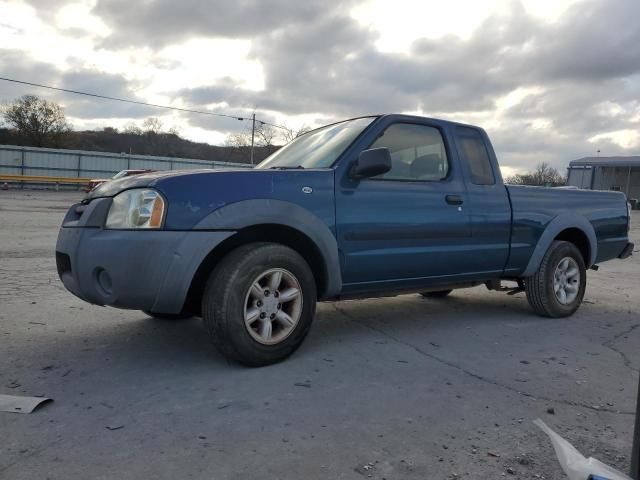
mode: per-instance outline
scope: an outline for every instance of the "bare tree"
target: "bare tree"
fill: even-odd
[[[260,123],[256,122],[254,141],[254,145],[257,147],[268,147],[273,146],[277,133],[273,127]],[[243,147],[247,147],[251,145],[251,139],[252,133],[250,128],[242,132],[236,133],[231,133],[226,136],[225,141],[226,146],[238,148]]]
[[[144,133],[151,134],[158,134],[162,133],[162,129],[163,125],[161,120],[156,117],[150,117],[145,119],[142,125],[142,129]]]
[[[67,123],[63,108],[57,104],[33,95],[26,95],[1,108],[2,118],[35,146],[39,147],[50,146],[60,146],[61,141],[71,130],[70,125]]]
[[[256,125],[255,134],[255,144],[258,146],[272,146],[277,133],[274,127],[261,122]]]
[[[312,129],[304,124],[297,129],[291,128],[284,124],[282,135],[283,140],[287,143],[291,142],[291,141],[300,136],[310,131]]]
[[[549,186],[561,186],[566,184],[566,178],[555,168],[545,162],[541,162],[536,167],[534,171],[522,174],[516,174],[506,179],[506,183],[516,185]]]
[[[173,125],[175,126],[170,127],[167,131],[168,134],[176,137],[180,137],[181,133],[181,128],[177,126]]]
[[[125,126],[123,130],[124,133],[132,135],[141,135],[142,133],[142,129],[137,125],[134,122],[130,121]]]
[[[250,132],[247,136],[247,132],[241,133],[232,133],[227,135],[225,139],[225,146],[237,148],[250,146]]]
[[[283,142],[284,144],[288,143],[299,136],[311,130],[308,126],[304,125],[297,129],[290,128],[286,126],[276,128],[270,125],[260,122],[256,122],[255,136],[254,141],[256,147],[272,147]],[[228,134],[225,140],[225,145],[231,147],[237,148],[251,146],[251,127],[242,132]]]

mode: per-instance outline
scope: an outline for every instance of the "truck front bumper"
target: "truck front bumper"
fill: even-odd
[[[107,230],[102,227],[111,202],[110,197],[93,200],[88,206],[75,205],[70,209],[59,232],[56,248],[56,260],[59,277],[67,289],[76,296],[92,304],[113,306],[118,308],[147,310],[160,313],[178,313],[182,311],[192,280],[198,268],[211,251],[234,232],[226,231]]]

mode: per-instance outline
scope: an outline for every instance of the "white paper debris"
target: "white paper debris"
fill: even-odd
[[[620,472],[592,457],[586,458],[566,440],[551,429],[540,419],[537,419],[533,422],[548,435],[551,441],[561,466],[563,470],[570,480],[586,480],[591,475],[596,475],[604,477],[610,480],[632,480],[630,477]]]
[[[37,397],[17,396],[0,394],[0,411],[5,412],[29,414],[33,412],[37,407],[46,402],[52,401],[52,399],[44,397]]]

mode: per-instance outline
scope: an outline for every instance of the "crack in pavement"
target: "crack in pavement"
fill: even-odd
[[[331,304],[337,312],[342,314],[350,321],[362,327],[376,332],[390,339],[399,344],[403,345],[412,349],[419,354],[447,366],[455,369],[470,377],[482,382],[505,389],[520,396],[534,400],[540,400],[568,406],[578,407],[598,412],[603,412],[621,415],[630,415],[635,416],[635,412],[614,410],[609,408],[602,408],[595,406],[569,400],[562,400],[540,396],[536,396],[527,392],[516,389],[510,386],[478,374],[467,369],[462,366],[441,358],[418,347],[410,343],[400,339],[385,331],[367,324],[364,324],[351,314],[335,304]]]
[[[609,340],[603,343],[602,346],[609,349],[618,354],[622,358],[624,365],[630,369],[634,372],[639,371],[633,367],[631,361],[625,353],[614,346],[614,343],[621,338],[631,333],[635,330],[640,327],[640,324],[634,324],[629,328],[622,332],[614,336]]]

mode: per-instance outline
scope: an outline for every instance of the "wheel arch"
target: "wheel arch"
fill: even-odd
[[[591,246],[587,234],[582,230],[576,227],[571,227],[562,231],[555,236],[553,240],[556,241],[560,240],[570,242],[576,246],[582,255],[585,265],[590,265],[591,259]]]
[[[528,264],[522,275],[524,278],[533,275],[538,269],[544,255],[546,253],[553,241],[562,240],[573,243],[580,251],[583,257],[585,265],[588,268],[594,264],[597,254],[597,239],[594,228],[591,224],[585,217],[572,215],[561,215],[556,217],[549,223],[540,237]]]
[[[310,212],[295,204],[274,200],[250,200],[231,204],[215,211],[197,225],[195,229],[200,230],[215,228],[236,231],[233,235],[211,249],[201,263],[191,281],[185,304],[189,308],[199,311],[201,298],[207,278],[221,259],[231,251],[247,243],[260,242],[272,242],[284,245],[296,251],[308,262],[316,281],[319,300],[337,296],[342,288],[341,273],[336,239],[326,224]]]
[[[212,249],[199,266],[191,282],[186,299],[186,303],[191,311],[198,311],[200,302],[208,277],[222,259],[229,253],[239,247],[250,243],[263,242],[271,242],[284,245],[296,251],[308,262],[314,276],[318,290],[318,297],[323,299],[329,286],[327,266],[323,260],[321,252],[312,240],[303,233],[286,225],[272,224],[259,224],[242,229]]]

